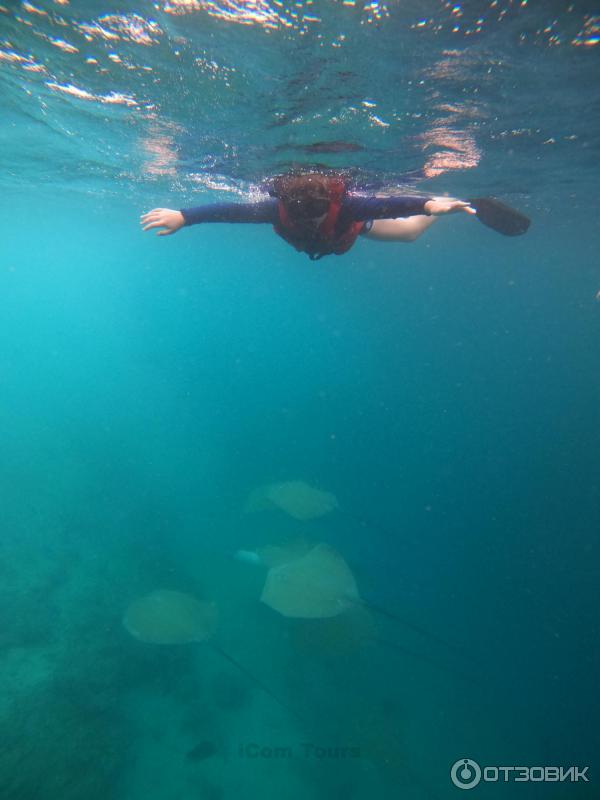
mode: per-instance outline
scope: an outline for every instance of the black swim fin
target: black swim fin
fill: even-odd
[[[476,211],[477,218],[485,225],[506,236],[516,236],[524,234],[529,228],[531,221],[527,216],[494,198],[475,198],[467,201]]]

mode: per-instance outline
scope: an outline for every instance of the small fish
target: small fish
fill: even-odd
[[[365,150],[365,147],[356,143],[339,140],[333,140],[329,141],[322,141],[306,144],[285,144],[279,145],[275,148],[275,152],[280,152],[289,150],[293,150],[310,154],[320,154],[352,152],[361,152]]]
[[[332,141],[323,141],[305,145],[299,145],[295,148],[308,153],[330,153],[353,152],[357,152],[364,151],[365,148],[361,145],[355,143],[337,140]]]
[[[193,761],[202,761],[213,756],[217,753],[217,747],[212,741],[204,741],[199,743],[187,752],[186,759]]]

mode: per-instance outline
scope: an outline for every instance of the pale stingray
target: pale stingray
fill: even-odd
[[[391,532],[375,521],[341,508],[337,498],[333,493],[316,488],[301,480],[293,480],[260,486],[254,489],[249,493],[243,509],[245,513],[259,512],[277,509],[300,522],[314,520],[335,512],[342,515],[362,528],[368,528],[377,531],[388,539]]]
[[[195,642],[203,642],[209,639],[215,631],[218,621],[218,612],[215,603],[201,602],[192,596],[178,591],[159,589],[134,601],[128,608],[123,619],[124,626],[131,635],[143,642],[165,645],[185,644]]]
[[[286,553],[290,553],[290,559],[279,563],[269,569],[260,600],[285,617],[300,619],[324,619],[336,617],[361,607],[399,623],[447,648],[456,649],[454,645],[418,626],[381,607],[373,605],[361,598],[354,576],[348,565],[340,554],[329,545],[322,543],[313,547],[303,556],[288,550],[287,546],[264,548],[269,554],[274,550],[280,558],[284,558]],[[377,639],[380,643],[402,651],[409,655],[435,663],[435,660],[388,641]],[[259,557],[260,549],[253,553]]]
[[[253,490],[248,497],[244,511],[249,512],[260,511],[275,507],[299,521],[306,521],[319,518],[338,509],[339,504],[335,494],[312,487],[301,479],[265,485]]]
[[[133,637],[145,643],[161,645],[175,645],[208,642],[215,632],[218,622],[218,611],[215,603],[203,602],[190,595],[178,591],[158,589],[132,602],[125,613],[123,620],[124,627]],[[215,643],[211,641],[209,646],[239,670],[251,681],[287,711],[298,717],[297,713],[284,702],[264,683]]]
[[[363,605],[352,600],[357,593],[354,579],[343,559],[332,548],[324,544],[317,546],[302,538],[293,540],[281,545],[268,545],[252,551],[237,551],[239,560],[269,568],[270,588],[266,585],[261,599],[280,613],[295,618],[295,623],[290,629],[290,635],[295,647],[304,651],[318,651],[324,655],[337,655],[350,653],[373,638],[374,634],[370,613]],[[280,604],[281,592],[280,580],[289,577],[291,571],[282,567],[296,562],[300,569],[294,572],[292,580],[299,596],[292,600],[290,591],[285,592],[285,605]],[[306,591],[314,592],[319,570],[325,574],[325,581],[319,585],[311,600],[310,608],[306,607]],[[308,571],[310,579],[304,580]],[[318,570],[313,570],[316,561]],[[318,594],[319,602],[314,604]]]
[[[310,619],[334,617],[344,612],[361,601],[353,574],[342,556],[327,544],[319,544],[313,548],[304,556],[271,568],[268,573],[261,597],[262,602],[287,617]]]

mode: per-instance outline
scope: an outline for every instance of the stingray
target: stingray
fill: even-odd
[[[319,518],[339,508],[338,501],[334,494],[313,487],[301,480],[284,481],[259,487],[251,492],[246,503],[245,512],[261,511],[270,508],[277,508],[297,520],[305,521]]]
[[[361,601],[353,574],[342,556],[327,544],[318,544],[303,556],[270,568],[261,596],[261,601],[284,616],[307,619],[316,618],[320,619],[337,616]]]
[[[314,520],[335,512],[349,518],[363,527],[368,527],[378,531],[386,537],[390,537],[389,531],[372,520],[353,513],[342,508],[335,494],[314,487],[302,480],[292,480],[260,486],[251,491],[244,506],[244,512],[249,513],[264,511],[271,509],[278,509],[289,516],[299,521],[307,521]]]
[[[260,600],[284,617],[307,620],[324,620],[344,615],[362,608],[401,624],[441,645],[453,650],[457,649],[454,645],[418,626],[380,607],[367,602],[360,596],[355,578],[349,566],[340,554],[328,544],[322,543],[302,552],[302,548],[310,547],[301,539],[301,543],[293,542],[286,545],[270,546],[253,551],[241,551],[237,557],[269,567]],[[401,645],[377,638],[379,643],[416,658],[427,661],[436,666],[451,669],[464,678],[464,674],[428,655],[415,652]],[[265,554],[268,560],[277,555],[275,563],[262,560],[261,554]],[[247,558],[252,553],[256,558]],[[465,656],[461,649],[460,655]]]
[[[173,645],[199,643],[208,643],[212,649],[242,673],[254,684],[288,712],[297,717],[297,713],[278,697],[270,688],[225,651],[212,639],[218,624],[218,609],[214,602],[203,602],[188,594],[171,590],[159,589],[139,598],[131,603],[123,618],[123,624],[128,633],[141,642],[160,645]]]
[[[123,618],[124,627],[134,637],[146,643],[169,645],[205,642],[214,634],[218,623],[218,612],[215,603],[201,602],[191,595],[171,590],[156,590],[132,602]]]

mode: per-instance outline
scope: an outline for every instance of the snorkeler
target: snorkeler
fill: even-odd
[[[270,223],[280,236],[299,251],[307,253],[312,261],[331,254],[341,255],[351,248],[359,235],[381,241],[410,242],[418,238],[439,216],[460,212],[476,215],[483,223],[506,235],[519,235],[528,229],[529,219],[497,200],[489,198],[465,201],[442,197],[425,197],[409,195],[385,196],[370,196],[351,192],[343,175],[317,172],[304,172],[277,176],[268,182],[269,199],[248,203],[217,203],[179,210],[156,208],[141,216],[143,231],[158,228],[157,235],[171,235],[184,226],[210,222],[251,223]]]

